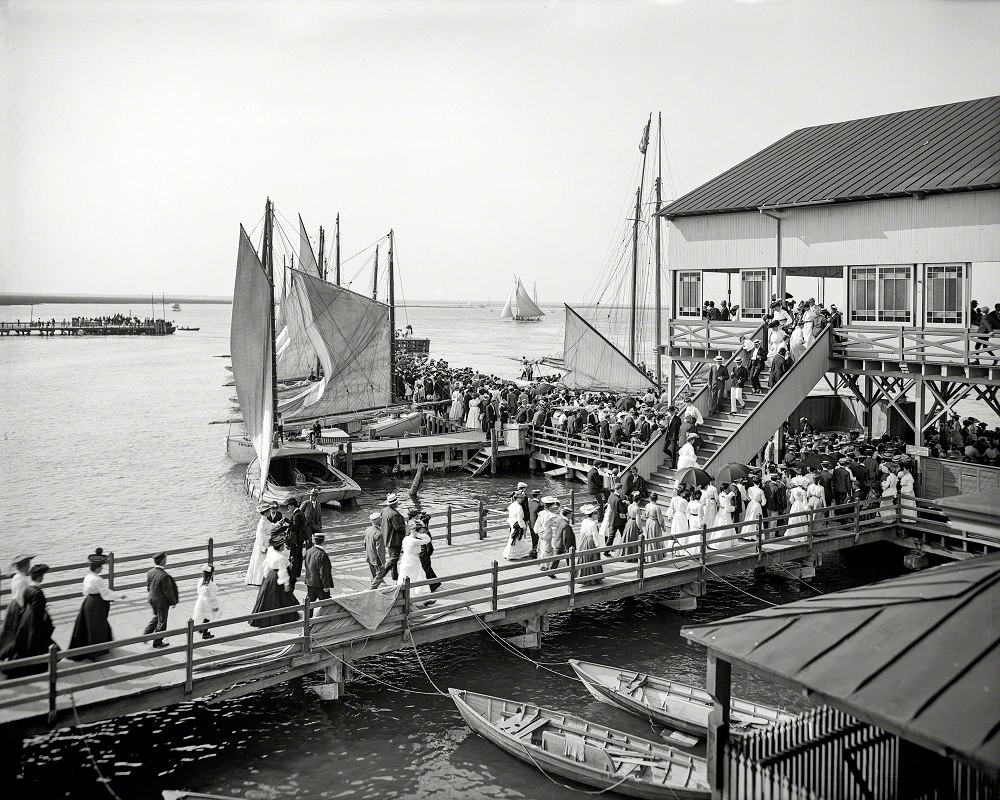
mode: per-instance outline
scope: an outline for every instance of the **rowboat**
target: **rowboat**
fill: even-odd
[[[302,501],[312,488],[318,490],[318,503],[343,502],[361,496],[362,489],[352,478],[328,464],[328,455],[324,451],[304,448],[280,448],[274,451],[269,463],[267,481],[262,484],[260,477],[260,459],[254,458],[248,467],[245,477],[245,487],[248,494],[255,500],[283,505],[292,497]]]
[[[472,730],[512,755],[537,767],[548,775],[556,775],[599,789],[639,798],[670,798],[674,800],[706,799],[710,793],[705,760],[682,753],[664,744],[646,740],[563,713],[533,705],[450,688],[450,694],[464,720]]]
[[[398,438],[419,432],[424,419],[424,414],[420,411],[414,411],[403,414],[398,414],[376,420],[369,425],[370,438]]]
[[[709,715],[713,708],[713,700],[707,691],[685,684],[646,674],[593,663],[570,659],[569,663],[592,696],[602,702],[619,707],[641,717],[671,728],[702,736],[707,734]],[[731,702],[730,733],[740,735],[792,719],[794,715],[769,706],[734,698]]]

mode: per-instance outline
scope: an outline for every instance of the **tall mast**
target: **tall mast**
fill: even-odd
[[[662,145],[662,114],[658,112],[657,147],[657,175],[655,187],[656,199],[654,220],[655,236],[655,324],[656,328],[655,375],[657,387],[662,390],[661,371],[662,364],[661,347],[662,343],[661,296],[661,246],[660,219],[662,183],[662,160],[661,155]]]
[[[325,242],[324,238],[325,234],[322,226],[320,226],[319,231],[318,256],[318,260],[317,264],[320,277],[324,280],[326,280],[326,269],[324,265],[324,248]]]
[[[640,150],[643,156],[639,187],[637,193],[635,216],[633,230],[633,254],[631,284],[631,297],[629,343],[629,356],[634,364],[636,356],[636,337],[638,265],[638,236],[641,208],[641,199],[644,177],[648,144],[648,135],[651,118],[650,114],[640,145]]]
[[[394,400],[395,392],[395,323],[394,262],[393,258],[394,244],[394,233],[390,228],[389,237],[388,270],[389,287],[388,292],[390,335],[389,367],[390,371],[390,401]]]
[[[274,270],[273,259],[273,222],[272,213],[273,209],[270,199],[267,197],[265,213],[264,234],[262,249],[262,254],[266,274],[269,280],[270,308],[271,362],[272,376],[271,386],[273,411],[272,418],[273,432],[277,432],[278,408],[278,391],[277,387],[275,313]]]
[[[339,212],[336,216],[335,229],[335,282],[337,286],[341,285],[341,254],[340,231],[340,227]]]
[[[372,299],[377,300],[378,269],[379,248],[377,244],[376,246],[375,251],[375,256],[373,269],[372,292]]]

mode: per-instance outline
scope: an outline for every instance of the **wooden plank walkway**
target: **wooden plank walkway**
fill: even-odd
[[[247,624],[258,589],[243,584],[247,545],[226,554],[213,545],[223,619],[204,627],[186,621],[196,598],[197,566],[205,560],[197,547],[178,554],[168,566],[178,579],[182,599],[165,636],[171,646],[158,651],[150,648],[151,636],[139,635],[151,615],[145,603],[144,578],[148,555],[119,558],[115,586],[130,598],[113,604],[110,622],[117,636],[126,637],[96,663],[68,661],[66,652],[28,659],[24,663],[49,663],[49,673],[0,682],[0,732],[24,735],[81,721],[90,722],[210,696],[217,699],[240,696],[309,672],[337,670],[359,658],[515,623],[538,626],[548,614],[679,586],[699,595],[706,582],[758,567],[774,566],[874,541],[898,539],[898,517],[881,518],[855,504],[843,507],[846,514],[794,538],[767,539],[755,523],[727,538],[731,548],[714,552],[704,545],[711,530],[702,532],[688,550],[661,550],[676,545],[669,537],[641,544],[643,558],[627,559],[613,547],[602,550],[603,581],[598,584],[581,582],[575,552],[553,573],[540,572],[541,561],[502,562],[501,553],[506,541],[505,511],[475,507],[448,511],[450,537],[443,536],[436,520],[434,566],[442,584],[431,607],[422,607],[421,583],[379,590],[397,596],[388,617],[373,631],[363,627],[334,599],[313,606],[317,616],[259,631]],[[328,531],[328,548],[334,561],[335,593],[366,592],[371,577],[364,559],[359,526]],[[60,587],[78,586],[84,569],[77,569],[76,577],[49,583],[57,643],[65,649],[81,597]],[[201,640],[202,628],[210,628],[217,638]],[[73,572],[75,568],[60,568],[55,575]]]

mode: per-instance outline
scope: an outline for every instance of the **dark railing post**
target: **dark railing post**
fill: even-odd
[[[302,651],[305,655],[311,653],[312,642],[311,641],[311,618],[312,612],[310,599],[307,596],[304,601],[303,627],[302,634],[303,638]]]
[[[495,559],[492,563],[491,594],[491,607],[493,611],[498,611],[498,571],[499,567],[498,563]]]
[[[645,548],[645,534],[640,534],[638,541],[638,546],[639,558],[637,570],[637,574],[640,590],[642,587],[644,576]]]
[[[486,512],[483,499],[479,499],[478,504],[478,523],[479,539],[481,540],[486,538]]]
[[[114,589],[115,569],[115,555],[113,551],[108,554],[108,568],[107,577],[109,589]]]
[[[403,612],[404,618],[409,618],[411,606],[410,587],[411,579],[407,576],[404,581],[403,594]]]
[[[575,487],[571,489],[570,500],[570,505],[571,515],[570,519],[571,523],[575,522],[576,506],[576,491]]]
[[[855,545],[859,541],[860,531],[860,521],[861,501],[857,499],[854,503],[854,510],[853,508],[854,518],[853,524],[854,530],[854,541]]]
[[[570,568],[569,581],[569,604],[570,608],[573,608],[575,604],[575,591],[576,569],[576,547],[571,547],[569,551],[569,564]]]
[[[498,470],[498,435],[495,426],[490,428],[490,446],[491,460],[490,464],[491,468],[491,475],[496,477]]]
[[[59,647],[53,642],[48,649],[48,680],[49,686],[48,709],[48,720],[50,724],[54,722],[56,714],[57,686],[58,657]]]
[[[756,537],[756,548],[757,562],[759,563],[763,554],[763,538],[764,536],[763,519],[758,517],[756,528],[757,526]]]
[[[207,546],[207,564],[214,564],[214,538],[209,536]]]
[[[702,523],[701,530],[701,579],[706,581],[707,555],[707,526]]]
[[[452,545],[452,505],[449,503],[446,508],[446,541],[448,545]]]
[[[194,633],[194,621],[190,617],[187,622],[185,660],[185,683],[184,691],[187,696],[193,692],[193,667]]]

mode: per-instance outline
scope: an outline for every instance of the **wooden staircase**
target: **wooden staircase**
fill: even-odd
[[[474,476],[479,476],[489,468],[492,460],[491,450],[489,444],[485,447],[481,448],[460,468]]]
[[[721,409],[710,416],[706,417],[703,425],[699,426],[700,445],[695,449],[699,465],[707,465],[722,445],[753,412],[760,403],[770,386],[769,369],[765,369],[760,376],[760,383],[764,393],[754,393],[749,390],[749,381],[745,384],[744,395],[745,407],[736,414],[730,414],[731,401],[727,391]],[[676,470],[662,466],[649,476],[647,480],[648,490],[657,492],[661,503],[668,504],[676,484],[674,477]],[[684,442],[677,442],[679,448]]]

